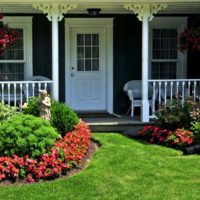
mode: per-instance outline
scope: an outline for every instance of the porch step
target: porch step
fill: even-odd
[[[93,133],[94,132],[119,132],[132,131],[132,130],[136,131],[142,129],[144,125],[147,125],[155,123],[152,121],[148,123],[141,122],[138,118],[134,118],[134,119],[128,116],[121,116],[118,118],[83,118],[82,120],[89,124],[89,126]]]

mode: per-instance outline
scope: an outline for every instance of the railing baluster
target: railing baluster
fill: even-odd
[[[23,93],[22,89],[23,91],[22,87],[22,83],[20,83],[20,106],[22,106],[23,102],[23,94],[21,93]]]
[[[176,84],[176,96],[179,96],[179,81],[177,81]]]
[[[29,83],[26,83],[26,102],[28,102],[29,94]]]
[[[4,103],[4,83],[1,84],[2,90],[2,103]]]
[[[161,82],[158,82],[159,92],[159,107],[161,103]]]
[[[187,90],[188,93],[187,95],[189,98],[190,94],[191,86],[191,82],[189,81],[188,81],[188,92]]]
[[[14,106],[16,106],[16,83],[14,83]]]
[[[182,107],[185,101],[185,91],[184,93],[185,87],[185,81],[183,81],[182,84]]]
[[[173,83],[171,80],[170,89],[170,99],[172,102],[173,94],[173,86],[174,88]]]
[[[196,81],[194,81],[193,92],[193,98],[195,102],[196,100]]]
[[[8,103],[10,106],[10,83],[8,83],[8,94],[7,92],[8,96]]]
[[[166,108],[167,100],[167,82],[165,80],[164,85],[164,104]]]
[[[35,96],[35,83],[32,83],[32,88],[33,94],[31,95]]]
[[[152,105],[152,115],[154,115],[155,111],[155,101],[156,97],[155,86],[155,82],[153,82],[153,95],[152,102],[153,100]]]

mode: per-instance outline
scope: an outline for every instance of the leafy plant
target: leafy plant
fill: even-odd
[[[186,101],[182,106],[182,104],[180,100],[176,100],[171,102],[165,107],[162,107],[155,113],[156,117],[156,122],[160,128],[165,129],[174,130],[177,128],[183,128],[183,127],[187,129],[190,128],[191,122],[192,120],[191,113],[194,108],[195,107],[199,107],[199,104],[196,103],[190,100]]]
[[[39,116],[39,105],[40,97],[29,97],[27,105],[27,107],[22,110],[24,114],[27,114],[35,116]]]
[[[31,115],[17,115],[19,116],[14,116],[8,120],[4,123],[2,125],[0,128],[0,154],[3,155],[11,155],[16,154],[19,156],[23,156],[28,155],[32,157],[37,157],[45,153],[54,145],[55,141],[59,136],[59,135],[55,130],[55,129],[51,127],[49,123],[42,119]]]
[[[63,103],[61,103],[55,100],[56,99],[51,99],[51,119],[50,121],[52,126],[56,128],[63,137],[65,133],[73,130],[74,125],[76,125],[79,121],[79,119],[76,114],[70,107]],[[39,108],[40,97],[30,97],[27,106],[27,108],[23,109],[23,113],[26,114],[34,115],[35,116],[39,116],[39,111],[38,106]]]
[[[192,122],[191,124],[192,126],[191,125],[191,130],[195,136],[200,136],[200,122],[198,121],[194,122]]]
[[[1,124],[5,121],[7,120],[14,115],[19,114],[18,110],[17,112],[17,107],[7,105],[3,103],[0,103],[0,124]]]
[[[78,124],[79,120],[76,113],[68,106],[66,104],[57,102],[58,101],[53,100],[52,102],[51,111],[51,118],[50,123],[51,121],[52,126],[56,128],[62,136],[64,136],[66,132],[72,131],[74,126],[74,125]]]

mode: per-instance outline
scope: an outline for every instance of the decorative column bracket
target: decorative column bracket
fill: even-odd
[[[144,17],[148,17],[148,18],[150,22],[153,18],[155,13],[156,14],[159,11],[164,9],[167,8],[167,4],[124,4],[124,8],[127,8],[125,9],[130,10],[134,12],[137,16],[140,21],[142,21]]]
[[[40,10],[45,14],[47,14],[47,17],[49,21],[52,21],[52,17],[57,15],[58,21],[61,21],[63,17],[63,13],[64,14],[70,11],[71,10],[73,10],[79,6],[76,4],[60,4],[54,3],[56,4],[33,4],[33,8],[38,9],[36,10]]]

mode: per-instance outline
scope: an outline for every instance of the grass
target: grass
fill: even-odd
[[[108,199],[111,200],[115,199],[124,200],[188,200],[196,200],[200,199],[200,157],[197,155],[187,156],[183,156],[181,151],[155,145],[151,145],[131,139],[119,134],[113,133],[106,134],[102,133],[100,134],[94,134],[94,137],[100,141],[103,145],[97,151],[93,156],[91,161],[84,170],[68,179],[60,179],[46,183],[30,184],[20,186],[14,185],[12,186],[0,187],[0,199],[3,200],[16,200],[30,200],[34,199],[41,200],[66,200],[70,199],[77,200],[104,200]]]

